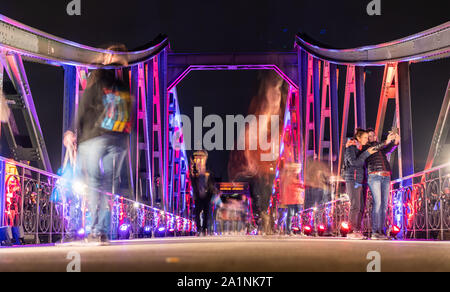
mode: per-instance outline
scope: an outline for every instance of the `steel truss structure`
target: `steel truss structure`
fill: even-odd
[[[26,132],[31,142],[32,148],[21,148],[14,139],[18,134],[15,128],[14,113],[4,128],[15,160],[34,161],[36,166],[49,172],[51,168],[42,133],[23,65],[22,60],[61,66],[65,68],[64,117],[63,131],[69,128],[76,113],[78,102],[86,85],[86,77],[89,71],[98,68],[112,68],[130,76],[131,93],[135,96],[137,117],[130,140],[130,152],[128,156],[130,191],[137,202],[147,202],[152,207],[157,207],[176,216],[191,216],[192,198],[190,194],[188,160],[183,148],[177,147],[183,139],[176,86],[192,70],[274,70],[283,77],[290,86],[279,158],[273,198],[277,199],[277,183],[283,160],[302,163],[304,169],[309,158],[326,161],[334,175],[339,176],[347,134],[350,104],[353,99],[355,127],[366,127],[365,100],[365,68],[369,66],[384,66],[385,70],[381,91],[376,130],[379,137],[383,133],[388,99],[395,99],[395,116],[394,123],[399,129],[401,140],[398,159],[400,177],[408,177],[414,173],[412,137],[410,79],[409,68],[411,63],[447,58],[450,54],[450,22],[406,38],[374,46],[342,50],[322,48],[304,40],[299,34],[296,38],[294,52],[248,53],[177,53],[169,50],[167,37],[159,36],[145,50],[123,53],[113,52],[81,45],[42,32],[0,15],[1,82],[6,72],[17,93],[6,97],[11,108],[20,108],[26,122]],[[442,145],[448,122],[448,102],[446,97],[433,142],[427,167],[432,167],[432,162]],[[105,53],[114,54],[125,54],[129,60],[129,67],[102,66],[99,61]],[[404,232],[409,232],[404,220],[406,214],[403,207],[406,201],[403,195],[392,201],[396,209],[392,213],[397,224],[401,225]],[[339,86],[345,86],[345,93],[342,123],[339,128],[339,113],[338,98]],[[410,186],[413,179],[401,181],[398,189]],[[339,74],[345,71],[346,84],[339,84]],[[4,209],[5,198],[0,202]]]

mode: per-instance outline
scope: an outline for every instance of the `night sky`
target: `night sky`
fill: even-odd
[[[1,0],[0,13],[30,26],[69,40],[91,46],[99,46],[112,41],[126,44],[131,49],[142,46],[152,40],[160,33],[168,35],[171,49],[176,52],[201,52],[292,51],[295,34],[301,32],[329,47],[340,48],[350,48],[390,41],[428,29],[450,20],[443,0],[405,1],[382,0],[382,16],[368,16],[365,9],[370,0],[294,1],[206,1],[82,0],[82,16],[68,16],[65,9],[70,0],[33,1],[25,0]],[[178,88],[181,110],[188,114],[193,112],[193,106],[204,106],[206,113],[224,114],[246,114],[249,103],[257,88],[256,71],[240,71],[236,72],[195,72],[184,79]],[[450,63],[449,59],[411,65],[411,81],[415,161],[416,172],[423,169],[450,73]],[[62,134],[63,76],[62,68],[26,63],[28,77],[54,170],[60,167],[60,143]],[[366,98],[367,125],[374,127],[383,72],[382,68],[367,68]],[[212,153],[210,166],[217,175],[225,178],[227,153]],[[342,110],[342,98],[341,94],[340,115]]]

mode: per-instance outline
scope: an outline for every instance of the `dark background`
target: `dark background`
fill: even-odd
[[[410,35],[439,25],[449,20],[447,1],[414,1],[382,0],[382,16],[368,16],[365,9],[370,0],[261,1],[212,1],[82,0],[82,16],[68,16],[65,9],[70,0],[33,1],[25,0],[1,0],[0,13],[25,24],[57,36],[86,45],[97,46],[113,41],[124,43],[131,49],[141,46],[153,39],[160,33],[168,35],[172,51],[183,52],[222,51],[293,51],[294,37],[297,32],[304,33],[321,43],[333,48],[349,48],[386,42]],[[204,114],[246,114],[248,105],[257,88],[256,71],[234,72],[196,72],[187,76],[178,87],[178,92],[182,113],[193,113],[193,106],[204,106]],[[411,68],[411,81],[415,161],[416,172],[423,169],[436,122],[450,74],[449,59],[427,63],[413,64]],[[59,169],[61,153],[63,89],[63,68],[26,63],[28,77],[54,170]],[[367,126],[375,126],[383,68],[367,68],[366,98]],[[225,176],[227,152],[211,153],[210,166],[218,176]],[[340,108],[342,112],[342,93]]]

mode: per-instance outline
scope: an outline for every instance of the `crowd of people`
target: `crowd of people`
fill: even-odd
[[[76,159],[75,175],[85,182],[88,187],[88,200],[92,221],[88,239],[92,241],[107,242],[110,232],[110,210],[106,199],[98,190],[114,193],[118,190],[122,165],[128,149],[135,100],[129,95],[128,81],[115,70],[98,69],[91,72],[87,81],[87,87],[80,102],[74,129],[65,133],[64,144]],[[349,220],[352,230],[348,238],[362,239],[362,221],[365,208],[367,190],[370,189],[373,198],[372,221],[372,239],[386,239],[384,226],[388,200],[391,175],[390,165],[386,156],[397,148],[400,138],[396,131],[391,131],[384,142],[378,144],[374,129],[357,129],[354,137],[347,142],[346,146],[342,173],[351,203]],[[276,219],[269,211],[274,185],[276,161],[261,161],[262,149],[255,151],[246,150],[231,152],[228,168],[231,181],[245,182],[249,184],[251,193],[251,205],[253,216],[260,234],[273,234]],[[312,162],[304,172],[305,181],[310,182],[306,186],[300,182],[301,165],[290,159],[280,170],[279,193],[279,205],[282,209],[286,219],[284,231],[288,234],[293,234],[291,219],[304,208],[326,201],[326,180],[331,174]],[[206,168],[208,153],[204,151],[196,151],[191,159],[190,175],[192,186],[192,192],[195,203],[194,215],[199,234],[207,235],[211,221],[211,200],[217,192],[213,176]],[[258,96],[252,100],[249,113],[257,115],[278,115],[282,126],[287,95],[287,84],[283,79],[272,72],[262,78]],[[105,65],[127,66],[128,62],[122,55],[104,54],[102,59],[96,62]],[[260,131],[256,134],[245,129],[240,138],[248,140],[252,135],[261,134],[261,128],[270,139],[272,127],[268,125],[259,125]],[[126,51],[125,46],[117,45],[108,48],[109,50]],[[73,229],[67,236],[76,237],[77,230]],[[272,149],[276,154],[278,149]]]

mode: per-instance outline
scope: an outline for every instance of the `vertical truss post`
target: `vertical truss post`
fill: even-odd
[[[365,95],[365,78],[364,67],[358,66],[355,69],[355,93],[354,97],[355,107],[355,119],[357,127],[365,129],[367,128],[366,123],[366,118]]]
[[[167,178],[168,210],[173,213],[174,202],[175,196],[175,188],[177,175],[176,160],[176,152],[173,145],[175,132],[175,118],[176,112],[175,97],[175,93],[173,90],[169,93],[168,100],[168,122],[167,126],[168,136],[167,144],[168,158],[167,162],[168,166]]]
[[[305,154],[305,129],[306,131],[305,122],[305,112],[307,85],[306,75],[307,67],[307,56],[305,52],[298,48],[298,90],[296,98],[296,102],[298,115],[297,126],[297,130],[299,138],[298,151],[299,162],[302,163],[301,180],[304,183],[304,176]]]
[[[141,119],[140,102],[139,73],[138,66],[132,66],[130,73],[130,92],[133,97],[134,104],[133,104],[135,111],[136,116],[132,119],[133,123],[130,138],[130,145],[129,149],[130,157],[130,172],[132,194],[134,192],[135,200],[138,201],[139,179],[139,161],[140,157],[139,153],[140,133],[140,121]]]
[[[185,155],[183,144],[183,140],[182,127],[178,99],[176,87],[173,87],[169,93],[169,158],[168,189],[171,211],[172,209],[173,214],[181,214],[180,204],[182,199],[185,200],[185,189],[186,173],[188,170],[186,163],[187,159]]]
[[[442,147],[446,142],[449,130],[450,130],[450,79],[449,81],[446,90],[444,98],[439,116],[434,133],[429,151],[425,168],[425,170],[431,169],[436,158],[439,157]]]
[[[136,199],[138,202],[138,198],[141,175],[141,170],[145,169],[145,177],[144,178],[147,184],[147,189],[150,190],[150,201],[153,202],[151,174],[152,172],[151,168],[150,139],[149,135],[150,131],[149,126],[149,114],[147,108],[148,97],[148,92],[151,92],[152,87],[147,91],[145,68],[146,64],[140,63],[132,69],[132,91],[135,97],[137,110],[136,137],[134,137],[136,142],[135,149],[136,153],[134,157],[136,174],[134,174],[135,184]],[[141,165],[142,159],[141,151],[143,151],[145,162],[143,166]],[[143,193],[140,198],[144,198]]]
[[[313,57],[313,85],[314,89],[313,93],[314,103],[314,131],[316,132],[314,135],[315,142],[314,151],[314,159],[317,159],[319,154],[320,135],[321,111],[321,101],[320,88],[320,84],[321,64],[319,60]]]
[[[331,124],[330,127],[329,140],[325,142],[325,125],[326,119],[331,120],[331,111],[330,88],[330,73],[329,62],[324,61],[323,71],[322,78],[322,85],[320,115],[319,145],[318,154],[318,159],[323,161],[324,157],[323,152],[324,152],[324,148],[328,148],[329,151],[328,160],[331,164],[331,155],[332,149],[331,140],[332,142]]]
[[[402,138],[398,151],[398,161],[399,177],[403,177],[402,144],[405,143],[411,143],[410,147],[412,147],[412,136],[404,132],[408,131],[412,132],[411,119],[409,79],[409,63],[408,66],[408,71],[406,74],[404,63],[402,66],[402,99],[403,97],[402,106],[405,116],[406,127],[402,129],[400,115],[400,100],[399,63],[391,63],[386,65],[383,80],[379,106],[375,131],[380,141],[383,133],[387,105],[390,98],[395,100],[395,113],[393,126],[399,127],[399,133]],[[409,156],[412,154],[408,152],[407,156],[410,161],[409,164],[413,163],[413,159]],[[403,134],[405,134],[405,141],[403,138]],[[412,152],[412,148],[408,150],[407,151]],[[409,169],[410,165],[404,169]]]
[[[74,66],[64,66],[64,90],[63,113],[63,136],[66,131],[71,129],[75,119],[75,108],[77,103],[78,95],[78,79],[77,68]],[[63,163],[66,149],[64,145],[62,145],[61,157],[61,161]]]
[[[307,67],[306,102],[306,110],[305,133],[305,163],[308,157],[314,157],[316,150],[316,134],[315,119],[316,121],[315,112],[315,97],[314,74],[314,67],[313,65],[314,61],[312,56],[308,55]],[[312,148],[309,147],[312,141]]]
[[[13,152],[13,156],[15,160],[19,160],[16,154],[16,150],[18,146],[15,139],[15,135],[18,135],[19,133],[14,117],[14,115],[10,112],[8,119],[8,122],[2,123],[2,127],[0,129],[4,127],[5,131],[4,133],[0,133],[5,135],[9,146]],[[3,94],[4,100],[6,104],[5,107],[8,107],[8,110],[11,111],[9,102],[4,94],[4,76],[5,70],[3,70],[7,67],[6,60],[6,53],[0,49],[0,62],[1,60],[0,67],[0,86],[1,94]]]
[[[146,133],[148,141],[147,146],[148,155],[147,162],[147,174],[146,174],[148,181],[148,190],[150,194],[150,206],[154,206],[155,202],[155,197],[157,197],[155,186],[155,180],[154,157],[154,124],[155,126],[154,117],[154,102],[156,83],[155,85],[154,62],[155,58],[145,63],[145,73],[146,79],[145,79],[147,90],[146,101],[146,121],[147,129]]]
[[[134,168],[135,171],[134,176],[136,201],[139,201],[139,190],[141,175],[141,170],[145,170],[145,176],[143,179],[148,183],[147,188],[150,192],[150,201],[152,201],[151,176],[151,159],[150,148],[149,125],[149,120],[147,106],[147,100],[148,92],[146,86],[145,63],[141,63],[132,68],[132,92],[135,98],[137,111],[136,130],[133,139],[135,141],[133,154]],[[142,157],[146,158],[143,166],[141,165]],[[141,194],[141,198],[143,199],[145,195]],[[140,153],[144,151],[143,155]]]
[[[159,76],[159,58],[155,57],[153,60],[152,65],[153,98],[152,103],[152,159],[152,171],[153,176],[152,178],[153,186],[155,186],[155,190],[154,194],[157,194],[157,197],[161,199],[161,202],[164,207],[165,203],[165,192],[163,160],[162,136],[161,113],[161,93],[160,86],[161,84]],[[156,172],[156,167],[158,168],[158,172]]]
[[[149,95],[151,95],[152,89],[154,87],[148,87],[148,82],[146,82],[148,77],[146,74],[146,68],[148,64],[141,63],[138,68],[139,72],[139,88],[141,95],[141,106],[143,118],[144,143],[140,145],[139,149],[145,152],[145,179],[148,190],[150,194],[150,200],[152,206],[153,202],[152,181],[151,157],[150,134],[150,128],[152,124],[149,121],[150,117],[149,112],[148,101],[150,100]]]
[[[6,170],[5,165],[5,161],[1,160],[0,163],[0,183],[1,181],[0,188],[0,227],[1,227],[5,226],[6,222],[5,221],[5,216],[6,196],[6,186],[5,182],[6,180],[6,176],[5,172]]]
[[[28,159],[22,159],[25,160],[33,160],[37,161],[39,167],[48,172],[52,172],[52,169],[46,146],[33,99],[23,63],[20,55],[13,53],[8,53],[6,58],[1,60],[9,75],[23,104],[22,110],[33,149],[29,149],[31,154]]]
[[[6,98],[5,100],[3,90],[4,67],[3,67],[0,62],[0,103],[3,102],[7,103],[6,102]],[[0,104],[0,112],[2,109],[2,107],[5,107],[6,109],[7,104],[4,105]],[[0,139],[2,134],[1,129],[2,131],[2,125],[0,124]],[[1,147],[2,148],[0,144],[0,151],[2,150]],[[2,54],[2,52],[0,49],[0,54]],[[2,117],[1,117],[2,119],[4,118]],[[0,122],[1,123],[2,123],[1,121]],[[1,224],[0,226],[2,226]]]
[[[164,169],[163,176],[163,196],[165,201],[164,210],[168,209],[169,197],[168,187],[169,157],[169,96],[167,90],[168,83],[167,78],[167,49],[165,49],[158,55],[159,61],[159,76],[161,95],[163,98],[163,121],[162,125],[163,127],[162,131],[163,135],[163,152],[162,150],[163,158],[163,165]]]
[[[355,128],[366,128],[365,104],[364,81],[364,72],[362,67],[357,67],[350,65],[347,68],[345,91],[343,113],[340,143],[339,152],[338,175],[339,177],[341,173],[343,159],[343,155],[345,147],[348,128],[348,123],[350,104],[353,95],[354,115]]]
[[[337,65],[333,64],[330,64],[330,91],[331,123],[331,129],[330,129],[332,140],[331,138],[331,142],[332,152],[331,150],[332,158],[332,171],[337,167],[339,151],[339,115],[338,92],[338,72]]]
[[[78,129],[75,129],[75,121],[77,116],[78,110],[79,100],[87,86],[87,69],[74,66],[64,65],[64,93],[63,116],[63,135],[67,131],[73,128],[76,133]],[[61,161],[63,161],[66,149],[62,144]]]
[[[383,132],[386,112],[389,99],[397,100],[397,85],[396,81],[397,71],[397,63],[390,63],[385,66],[381,92],[379,103],[379,105],[375,130],[376,135],[378,136],[378,140],[382,140],[381,139]]]
[[[324,62],[322,78],[322,99],[321,104],[320,127],[320,135],[318,155],[318,160],[324,160],[324,148],[328,148],[328,163],[329,163],[331,172],[333,172],[334,166],[334,162],[337,156],[337,146],[339,141],[337,128],[338,120],[337,116],[338,112],[337,95],[337,83],[336,66],[330,66],[330,62]],[[329,140],[325,140],[325,127],[326,119],[328,119],[329,127]]]
[[[409,62],[401,62],[398,66],[398,104],[399,114],[396,115],[400,118],[399,123],[401,142],[399,148],[400,148],[399,155],[400,162],[399,166],[401,169],[401,177],[412,175],[414,172],[414,163],[413,140],[412,122],[411,101],[410,76],[410,66]],[[408,181],[404,182],[404,186],[409,186],[412,181]]]

